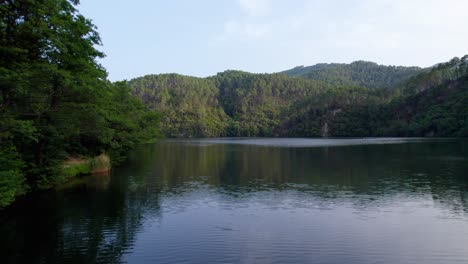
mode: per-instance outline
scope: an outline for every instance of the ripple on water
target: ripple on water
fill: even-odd
[[[25,203],[8,209],[6,214],[0,216],[0,263],[7,263],[351,263],[468,263],[468,182],[466,176],[468,169],[465,141],[409,139],[211,139],[207,140],[171,140],[138,149],[127,164],[114,170],[108,182],[96,189],[92,180],[68,189],[44,193],[30,199]]]

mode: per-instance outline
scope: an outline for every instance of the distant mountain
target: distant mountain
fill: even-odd
[[[141,99],[146,106],[162,113],[161,130],[167,137],[264,136],[297,136],[304,137],[351,136],[355,137],[376,136],[468,136],[468,55],[428,68],[383,66],[368,62],[360,61],[349,64],[320,64],[313,66],[296,68],[282,73],[268,74],[255,74],[246,72],[229,70],[207,78],[198,78],[173,74],[150,75],[134,79],[128,82],[133,95]]]
[[[468,70],[468,55],[463,56],[465,57],[460,58],[456,57],[445,63],[439,63],[430,68],[426,69],[422,73],[412,76],[398,86],[396,87],[407,95],[414,94],[422,92],[427,89],[444,83],[444,82],[456,80],[464,76]]]
[[[360,137],[379,136],[457,136],[464,137],[468,136],[468,55],[461,58],[455,58],[446,63],[441,63],[432,68],[412,77],[394,88],[379,90],[366,88],[356,89],[351,92],[345,90],[334,92],[332,96],[309,97],[293,106],[286,115],[279,127],[282,135],[295,136],[356,136]]]
[[[379,65],[373,62],[361,61],[357,61],[349,64],[340,64],[336,63],[326,64],[318,64],[311,66],[300,66],[281,72],[293,77],[300,77],[325,82],[334,85],[345,85],[360,86],[370,88],[387,88],[394,87],[408,79],[420,73],[427,71],[427,69],[416,67],[390,66]]]
[[[401,89],[403,96],[394,100],[388,105],[389,111],[392,114],[389,125],[393,129],[392,134],[411,136],[451,136],[468,137],[468,54],[462,58],[455,58],[446,63],[441,63],[434,67],[429,71],[413,77],[405,83]]]

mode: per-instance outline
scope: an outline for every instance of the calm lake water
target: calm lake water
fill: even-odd
[[[55,190],[29,196],[0,213],[0,263],[9,263],[352,263],[468,263],[468,141],[456,139],[210,139],[206,140],[169,140],[142,147],[132,153],[128,162],[108,175],[91,176],[77,179]]]

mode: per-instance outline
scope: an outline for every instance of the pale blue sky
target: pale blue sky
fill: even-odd
[[[355,60],[370,60],[380,64],[429,66],[468,53],[468,1],[464,0],[164,0],[81,0],[80,11],[97,25],[103,41],[101,49],[108,56],[100,62],[107,70],[112,81],[135,78],[142,75],[174,72],[196,76],[208,76],[227,69],[235,69],[253,72],[275,72],[291,68],[298,65],[310,65],[323,62],[351,62]]]

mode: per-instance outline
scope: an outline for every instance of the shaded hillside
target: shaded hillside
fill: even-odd
[[[325,85],[319,82],[299,79],[289,77],[283,74],[254,74],[237,71],[227,71],[210,78],[214,80],[219,90],[219,100],[225,111],[231,117],[231,123],[227,134],[231,136],[273,136],[273,131],[279,124],[284,113],[293,103],[301,100],[306,97],[313,96],[326,89]]]
[[[162,133],[169,137],[206,137],[225,136],[229,120],[218,100],[219,96],[219,90],[212,79],[197,78],[175,74],[164,74],[162,75],[149,75],[139,78],[131,80],[129,84],[132,88],[132,94],[141,99],[143,103],[153,109],[162,113],[161,125]]]
[[[227,71],[208,78],[199,78],[184,76],[176,74],[150,75],[131,80],[129,84],[132,89],[132,94],[141,99],[144,104],[155,110],[162,112],[161,129],[166,136],[173,137],[204,137],[227,136],[271,136],[274,128],[279,124],[282,112],[291,104],[303,98],[317,93],[326,87],[321,83],[307,80],[292,78],[282,74],[254,74],[237,71]]]
[[[436,86],[442,84],[447,81],[452,80],[456,80],[462,77],[467,74],[468,64],[468,55],[463,56],[465,57],[460,58],[456,57],[448,62],[438,64],[430,69],[428,69],[420,74],[413,76],[403,83],[398,86],[398,88],[403,94],[409,95],[416,94],[425,90],[428,88]]]
[[[301,66],[282,72],[290,76],[306,78],[308,79],[322,81],[331,85],[340,85],[361,86],[371,88],[387,88],[394,87],[408,79],[416,75],[425,71],[424,69],[417,67],[389,66],[379,65],[373,62],[361,61],[357,61],[349,64],[340,64],[336,63],[326,64],[318,64],[306,67]]]
[[[372,131],[374,127],[382,127],[383,125],[379,119],[377,114],[388,99],[382,94],[368,88],[355,87],[353,88],[348,88],[330,89],[316,96],[305,98],[292,106],[284,117],[281,124],[277,127],[277,132],[280,136],[301,137],[316,137],[347,136],[360,137],[373,135]]]
[[[135,79],[129,82],[133,93],[154,110],[161,111],[163,116],[162,129],[166,136],[173,137],[255,136],[309,136],[313,137],[334,136],[466,136],[467,114],[467,95],[468,55],[460,59],[455,58],[446,63],[442,63],[430,69],[384,66],[366,62],[357,62],[350,64],[322,64],[315,66],[317,79],[296,78],[281,74],[255,74],[238,71],[226,71],[208,78],[199,78],[183,76],[175,74],[165,75],[151,75]],[[304,68],[297,68],[290,75],[301,75]]]
[[[407,98],[401,102],[394,103],[391,108],[395,114],[392,121],[397,122],[393,127],[399,129],[393,134],[413,136],[468,136],[468,78],[453,81],[449,81],[426,91],[420,94]]]
[[[375,90],[363,88],[357,89],[344,89],[337,91],[329,91],[327,96],[314,97],[308,98],[291,108],[288,114],[279,128],[280,134],[286,136],[357,136],[361,137],[378,136],[468,136],[468,55],[461,59],[455,58],[447,63],[440,64],[429,71],[413,77],[399,87],[397,93],[393,90],[380,92]]]
[[[391,129],[388,133],[392,135],[417,136],[468,136],[468,54],[462,58],[455,58],[448,62],[440,64],[429,71],[421,74],[410,79],[401,89],[405,95],[392,101],[388,106],[390,115],[389,128]]]

